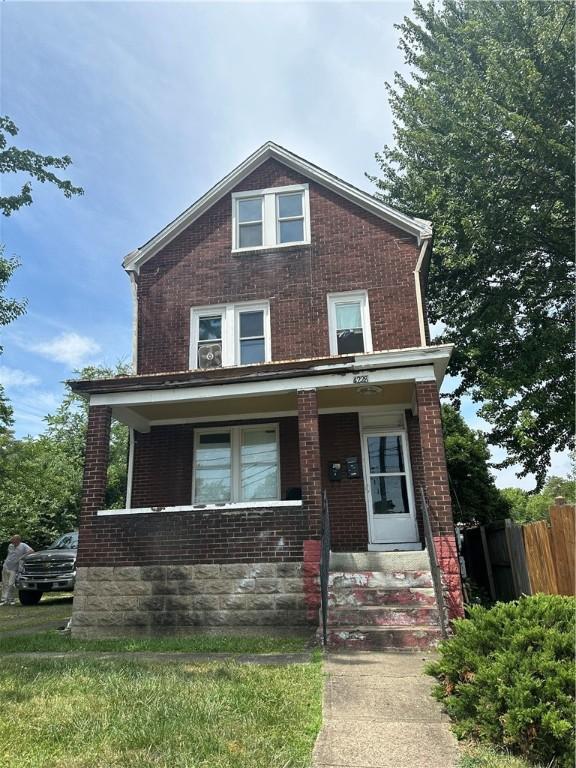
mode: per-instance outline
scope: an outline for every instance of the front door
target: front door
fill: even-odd
[[[418,544],[419,538],[415,515],[413,491],[406,435],[403,431],[368,431],[363,434],[363,458],[370,544]]]

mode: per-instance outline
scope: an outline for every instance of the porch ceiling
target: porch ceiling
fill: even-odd
[[[276,394],[268,394],[197,401],[176,401],[160,403],[140,404],[128,407],[113,407],[114,417],[140,431],[147,431],[151,424],[219,420],[227,417],[231,419],[259,417],[272,419],[284,415],[297,414],[297,395],[295,390]],[[398,405],[399,409],[412,402],[414,393],[413,382],[403,382],[367,387],[357,386],[323,390],[318,390],[318,404],[320,410],[344,409],[348,408],[353,409],[369,407],[387,407]]]

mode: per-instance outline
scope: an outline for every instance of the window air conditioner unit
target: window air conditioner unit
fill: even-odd
[[[211,344],[203,345],[198,348],[198,367],[201,369],[209,369],[222,367],[222,343]]]

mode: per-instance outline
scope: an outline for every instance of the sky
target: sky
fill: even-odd
[[[392,115],[387,102],[385,83],[393,81],[395,71],[405,71],[395,26],[411,11],[411,2],[223,3],[159,2],[6,2],[0,5],[0,113],[11,117],[19,128],[17,145],[47,154],[72,156],[73,165],[64,175],[85,189],[85,196],[67,200],[55,187],[34,183],[34,204],[0,220],[0,243],[22,263],[8,287],[10,296],[28,298],[27,313],[1,332],[0,379],[14,407],[16,435],[36,435],[44,429],[43,417],[56,408],[64,392],[63,382],[83,365],[129,362],[131,341],[131,299],[128,279],[121,266],[122,258],[157,232],[266,140],[274,141],[370,193],[375,190],[364,173],[378,173],[374,154],[393,141]],[[513,468],[495,472],[498,486],[534,487],[532,478],[517,479]],[[465,398],[462,413],[473,428],[490,429],[476,414],[476,406]],[[552,471],[564,475],[569,469],[566,455],[555,456]],[[2,177],[2,195],[16,190],[15,179]]]

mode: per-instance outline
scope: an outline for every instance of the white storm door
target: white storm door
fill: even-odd
[[[365,486],[368,516],[368,524],[371,544],[414,543],[419,541],[415,512],[409,456],[405,432],[397,431],[364,432],[363,439],[363,455]]]

